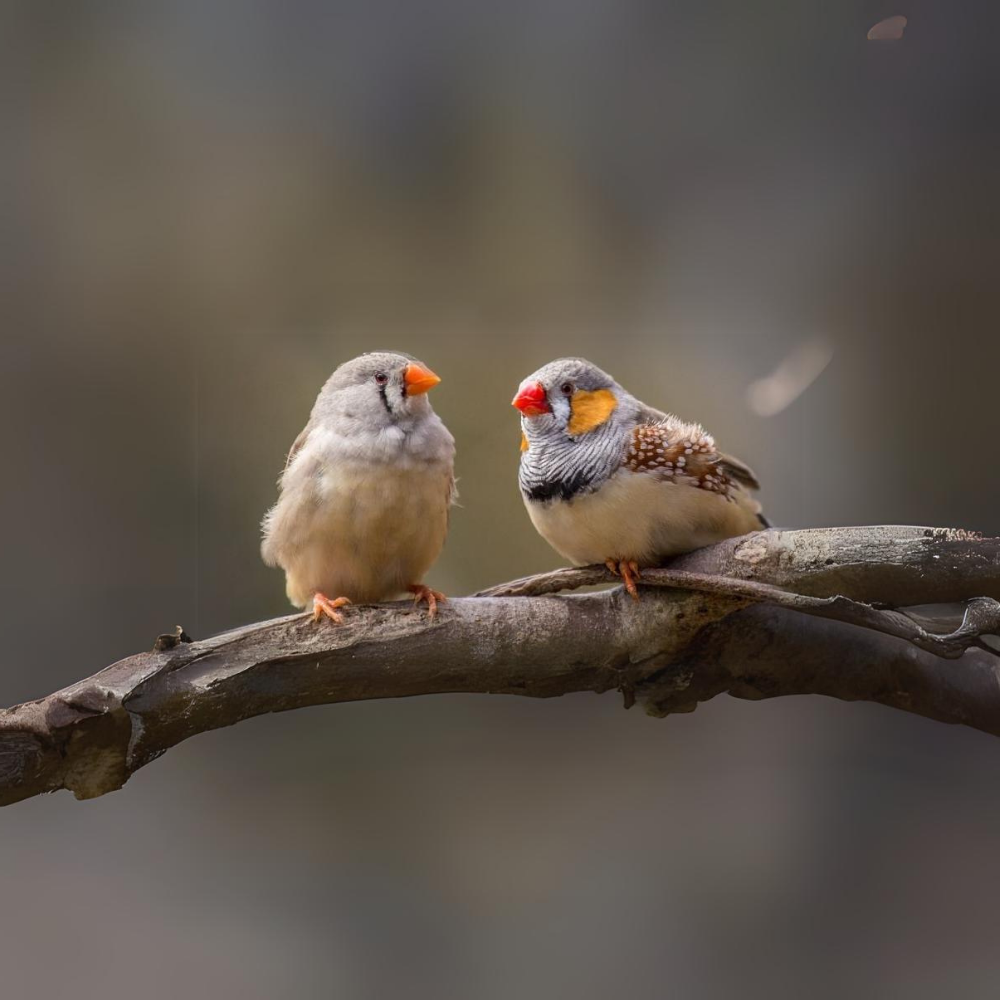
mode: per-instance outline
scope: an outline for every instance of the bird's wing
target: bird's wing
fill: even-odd
[[[280,485],[279,498],[272,508],[266,513],[262,523],[262,556],[268,565],[280,564],[282,550],[296,538],[296,516],[304,497],[309,497],[311,491],[315,489],[314,479],[306,470],[300,469],[292,471],[291,467],[296,457],[302,450],[312,428],[311,421],[297,436],[287,455],[285,464],[278,481]]]
[[[706,489],[710,491],[728,494],[733,484],[719,465],[714,440],[697,425],[686,424],[675,418],[668,418],[664,421],[656,423],[639,423],[633,428],[625,450],[622,465],[627,471],[652,475],[659,479]]]
[[[712,437],[699,424],[688,423],[673,415],[665,413],[643,403],[639,415],[639,427],[644,428],[643,433],[649,433],[646,428],[660,428],[659,432],[666,442],[660,446],[667,448],[680,441],[697,442],[700,447],[687,454],[687,465],[700,468],[706,465],[715,465],[716,474],[721,474],[748,489],[759,490],[760,484],[753,470],[742,461],[718,450]],[[674,457],[684,454],[683,448]]]
[[[458,500],[459,496],[457,486],[457,480],[452,472],[448,477],[446,489],[446,498],[447,518],[448,524],[450,527],[451,506],[458,506]]]
[[[760,490],[760,484],[755,474],[751,468],[738,459],[718,451],[718,464],[727,474],[747,488],[753,490]]]
[[[312,428],[311,422],[303,428],[294,441],[286,457],[286,461],[282,472],[287,470],[296,456],[303,446]]]

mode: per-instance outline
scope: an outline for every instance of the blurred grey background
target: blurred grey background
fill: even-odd
[[[525,518],[515,484],[519,427],[508,401],[522,376],[564,353],[588,355],[645,400],[702,422],[761,474],[767,512],[781,526],[916,522],[1000,532],[997,472],[1000,14],[995,3],[580,0],[423,3],[137,2],[1,4],[0,441],[4,454],[1,704],[38,697],[142,648],[179,621],[196,637],[285,612],[282,578],[258,561],[258,525],[289,446],[331,368],[362,350],[388,346],[418,355],[444,378],[432,401],[457,436],[462,507],[430,583],[454,595],[559,563]],[[254,720],[183,743],[110,797],[80,804],[63,792],[0,812],[0,970],[9,998],[208,997],[984,997],[997,995],[1000,743],[873,706],[806,698],[754,704],[720,698],[689,716],[650,721],[606,695],[551,701],[454,696],[320,708]],[[817,355],[830,363],[798,397],[768,417],[758,380]],[[910,18],[902,42],[866,42],[868,28],[893,13]]]

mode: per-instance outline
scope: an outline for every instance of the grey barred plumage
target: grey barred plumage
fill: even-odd
[[[519,484],[523,495],[531,501],[545,501],[557,498],[568,500],[574,496],[595,489],[621,465],[627,430],[623,427],[607,424],[590,434],[574,438],[557,429],[548,434],[542,433],[529,440],[529,448],[523,453],[519,473]]]

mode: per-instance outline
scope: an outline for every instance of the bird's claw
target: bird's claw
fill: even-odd
[[[444,594],[421,584],[409,585],[407,589],[414,594],[414,605],[418,605],[423,601],[427,603],[429,617],[434,618],[437,614],[437,606],[438,602],[445,602],[447,599]]]
[[[624,587],[634,601],[638,601],[639,597],[635,582],[641,579],[641,575],[637,560],[616,560],[608,558],[604,563],[611,573],[622,578]]]
[[[337,609],[352,603],[347,597],[339,597],[333,600],[318,592],[314,595],[313,604],[313,621],[318,623],[322,617],[326,617],[338,625],[343,622],[343,616]]]

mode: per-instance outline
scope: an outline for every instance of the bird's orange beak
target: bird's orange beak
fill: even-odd
[[[522,385],[512,401],[512,405],[524,415],[530,417],[552,412],[548,402],[544,386],[538,382],[530,382]]]
[[[411,362],[404,371],[404,379],[407,395],[419,395],[427,392],[441,381],[440,377],[424,366],[416,362]]]

